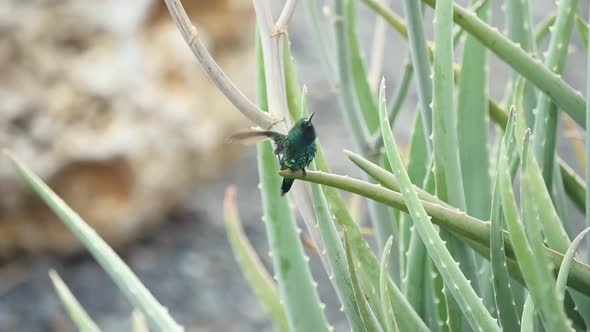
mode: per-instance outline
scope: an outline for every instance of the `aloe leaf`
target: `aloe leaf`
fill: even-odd
[[[425,274],[425,262],[427,257],[425,249],[421,239],[411,221],[409,215],[404,213],[401,220],[403,229],[399,232],[406,238],[408,243],[399,243],[404,246],[400,249],[400,256],[405,262],[405,273],[402,282],[402,288],[409,301],[421,317],[426,317],[425,300],[426,302],[424,280],[428,278],[428,274]],[[422,124],[420,119],[421,113],[416,111],[416,116],[414,122],[414,128],[410,142],[410,148],[407,167],[409,177],[413,183],[424,183],[428,173],[429,180],[424,187],[434,192],[434,178],[428,170],[428,159],[426,142]],[[396,187],[398,186],[392,173],[388,172],[379,172],[384,170],[360,156],[351,154],[347,156],[368,174],[384,186],[388,187],[387,182]],[[384,182],[380,175],[384,176],[388,181]],[[375,170],[377,174],[371,173],[370,170]],[[357,162],[354,161],[358,157]]]
[[[499,172],[497,172],[493,193],[493,197],[490,218],[490,258],[492,269],[492,282],[494,293],[494,297],[498,318],[501,326],[504,330],[511,331],[517,331],[520,326],[518,315],[510,278],[507,270],[503,232],[503,215],[501,203],[501,194],[499,186]],[[513,139],[513,133],[515,112],[512,111],[507,125],[507,129],[504,134],[503,143],[499,143],[505,145]]]
[[[381,306],[382,313],[385,322],[384,326],[386,332],[395,332],[399,331],[396,321],[395,316],[391,302],[389,296],[390,292],[388,289],[388,268],[389,258],[393,241],[393,237],[391,236],[386,243],[384,248],[382,257],[381,261],[380,276],[380,284]]]
[[[336,189],[324,186],[323,190],[330,209],[335,219],[342,227],[346,227],[353,253],[363,268],[360,272],[367,275],[368,282],[376,288],[379,283],[379,262],[360,231],[357,224],[353,220],[346,208],[344,201]],[[393,282],[389,281],[390,297],[392,301],[392,305],[396,308],[396,317],[399,328],[403,331],[428,331],[427,327],[417,314],[398,288]],[[320,148],[319,148],[315,158],[316,168],[327,171],[328,169],[326,161]],[[371,303],[377,303],[371,299],[376,295],[370,291],[367,295]],[[316,173],[320,173],[308,171],[307,174]],[[279,174],[284,176],[283,172]],[[298,173],[292,173],[293,176]]]
[[[264,216],[264,220],[269,241],[275,275],[278,285],[279,293],[286,312],[289,329],[293,331],[329,331],[328,325],[324,315],[323,308],[313,281],[299,237],[299,231],[296,226],[293,214],[286,198],[280,195],[281,178],[276,176],[279,167],[270,142],[267,141],[257,145],[257,157]],[[262,54],[258,51],[257,72],[257,99],[259,107],[263,110],[268,109],[263,61],[261,61]]]
[[[416,228],[412,226],[411,221],[406,218],[402,219],[408,228],[410,234],[410,241],[408,249],[400,249],[401,254],[407,257],[406,272],[402,280],[402,288],[407,298],[419,315],[425,319],[432,319],[430,315],[425,314],[425,311],[432,301],[436,298],[441,307],[442,312],[447,312],[445,305],[447,304],[445,293],[440,293],[441,289],[437,288],[435,293],[429,297],[425,297],[425,288],[421,280],[425,280],[431,282],[430,274],[424,272],[425,261],[427,258],[424,246],[420,237],[416,232]],[[399,187],[395,179],[391,173],[366,159],[349,151],[344,151],[349,158],[353,162],[382,185],[393,190],[399,191]],[[418,188],[415,188],[420,198],[432,202],[446,206],[448,205],[429,193]],[[429,190],[434,191],[434,178],[429,171],[425,186]],[[446,320],[446,316],[441,319],[437,319],[433,322],[436,326],[431,325],[430,328],[438,328],[440,323],[442,326]],[[416,123],[416,128],[421,128],[420,124]]]
[[[564,230],[565,234],[568,235],[567,230],[575,227],[572,219],[570,215],[571,214],[569,206],[567,200],[567,195],[562,174],[560,169],[559,160],[557,157],[553,170],[554,174],[552,178],[553,183],[551,187],[552,191],[550,195],[553,198],[554,208],[558,216],[561,221],[561,226]]]
[[[584,48],[588,48],[588,25],[584,20],[579,14],[577,14],[575,19],[576,27],[577,29]]]
[[[519,45],[523,50],[532,54],[537,54],[536,42],[533,38],[533,31],[532,33],[533,22],[528,0],[508,0],[506,3],[506,23],[508,37]],[[534,120],[533,110],[536,105],[538,92],[536,91],[535,86],[526,81],[523,88],[523,104],[519,109],[523,111],[525,115],[522,119],[527,125],[525,127],[532,127]],[[518,75],[513,75],[515,81],[522,77]],[[516,99],[512,95],[513,100]]]
[[[454,101],[454,83],[452,33],[452,1],[446,0],[439,0],[435,11],[434,30],[435,47],[433,61],[433,98],[432,102],[433,120],[432,134],[433,138],[434,171],[437,196],[442,200],[462,210],[466,208],[464,186],[458,148],[459,144],[457,136],[457,116]],[[457,239],[454,235],[441,231],[441,236],[447,243],[447,247],[452,254],[460,263],[464,272],[474,288],[479,289],[478,285],[474,257],[465,244]],[[449,301],[449,323],[454,328],[458,328],[461,323],[461,315],[457,306],[453,301]]]
[[[453,11],[455,23],[477,38],[480,42],[492,51],[500,58],[550,97],[556,103],[558,107],[566,112],[581,126],[585,128],[585,101],[580,93],[576,91],[559,76],[543,65],[529,54],[511,41],[496,29],[490,26],[481,20],[475,15],[457,4],[454,4]],[[438,0],[421,0],[431,7],[434,7]]]
[[[585,182],[586,188],[583,192],[579,192],[579,196],[585,195],[585,215],[586,227],[590,227],[590,213],[587,212],[590,206],[590,195],[587,191],[590,186],[590,130],[587,130],[585,137],[585,150],[586,166],[585,171],[586,177]],[[587,52],[587,80],[590,79],[590,52]],[[586,104],[586,121],[587,125],[590,125],[590,104]],[[586,245],[587,251],[587,261],[590,261],[590,239],[587,239]],[[590,97],[590,84],[587,84],[586,89],[586,94],[587,98]],[[590,8],[589,10],[589,18],[590,16]],[[565,179],[565,174],[561,173],[564,175],[564,181]]]
[[[413,66],[411,62],[407,62],[404,68],[401,81],[397,88],[397,89],[392,98],[392,102],[391,107],[389,111],[389,121],[393,127],[399,114],[406,99],[410,84],[414,73]],[[377,152],[383,145],[383,140],[381,132],[377,131],[373,137],[373,145],[372,149]],[[423,133],[422,129],[419,133]],[[421,112],[417,112],[418,114]]]
[[[133,305],[141,310],[149,321],[151,327],[157,331],[183,331],[182,327],[176,323],[166,310],[153,296],[123,261],[105,241],[90,227],[60,198],[37,176],[7,151],[4,152],[19,174],[35,192],[54,212],[70,230],[82,243],[102,267],[111,277]]]
[[[550,14],[543,20],[538,24],[535,30],[535,40],[538,45],[548,34],[556,19],[556,15],[554,14]]]
[[[280,301],[279,293],[275,285],[246,236],[242,228],[237,209],[236,202],[236,192],[235,188],[231,187],[227,189],[224,201],[224,216],[226,231],[233,253],[245,277],[256,296],[270,315],[274,325],[278,331],[289,331],[288,321],[283,306]]]
[[[352,288],[357,305],[366,330],[367,332],[382,331],[382,329],[377,320],[373,311],[368,302],[357,275],[355,264],[346,229],[344,227],[344,246],[346,253],[347,262],[352,284]]]
[[[569,271],[570,265],[574,258],[575,253],[581,243],[583,238],[590,230],[590,228],[587,228],[576,237],[567,251],[560,267],[556,284],[556,288],[558,295],[558,299],[564,300],[565,295],[567,278]],[[530,295],[528,295],[526,300],[522,318],[523,325],[521,331],[533,331],[534,309],[534,304]]]
[[[407,38],[409,42],[410,52],[412,62],[416,78],[416,89],[419,98],[422,123],[429,159],[432,151],[432,144],[430,137],[432,130],[432,110],[431,106],[432,96],[431,67],[430,67],[428,50],[425,37],[422,19],[421,6],[418,1],[410,0],[403,0],[403,4],[404,12],[408,21]]]
[[[329,331],[323,312],[322,308],[305,256],[299,237],[299,232],[295,226],[292,212],[286,199],[279,194],[280,178],[275,175],[279,168],[270,142],[264,142],[257,147],[258,165],[263,198],[264,219],[268,234],[275,272],[281,298],[285,305],[289,326],[292,331],[304,330],[309,331]]]
[[[386,152],[402,191],[404,199],[409,207],[409,212],[430,256],[440,272],[448,289],[454,297],[473,329],[480,329],[486,331],[500,331],[495,321],[491,316],[455,262],[432,224],[413,187],[405,169],[395,143],[387,117],[384,95],[385,86],[382,81],[379,96],[379,107],[381,119],[381,129],[383,133]]]
[[[552,201],[546,186],[543,180],[542,173],[536,160],[528,160],[527,177],[528,181],[526,185],[530,186],[530,199],[536,207],[535,213],[543,228],[548,247],[556,250],[561,253],[565,253],[570,243],[569,239]]]
[[[523,50],[530,52],[536,53],[536,44],[533,38],[532,26],[532,20],[528,0],[523,1],[517,0],[508,0],[506,3],[506,19],[507,34],[509,38],[518,43]],[[482,21],[486,21],[483,18]]]
[[[557,105],[552,101],[548,95],[542,93],[538,96],[534,129],[533,144],[535,155],[543,171],[543,176],[548,187],[551,188],[552,181],[557,130],[558,112]],[[574,22],[577,5],[577,0],[563,0],[559,2],[559,7],[557,17],[552,34],[545,62],[547,68],[559,75],[562,73],[564,68]]]
[[[488,69],[486,49],[470,34],[466,39],[463,52],[462,74],[459,83],[457,110],[457,121],[458,145],[465,196],[466,210],[468,214],[484,220],[488,218],[490,212],[491,192],[491,181],[489,173],[488,129],[488,104],[486,100],[488,87]],[[484,21],[488,21],[489,1],[486,1],[477,15]]]
[[[354,86],[354,90],[366,123],[369,133],[375,133],[379,126],[379,123],[377,107],[373,98],[369,82],[367,78],[367,73],[363,59],[361,55],[361,50],[358,42],[356,22],[356,0],[345,0],[345,18],[346,32],[350,57],[350,70]]]
[[[406,99],[411,81],[414,75],[414,71],[412,63],[409,61],[405,64],[403,72],[401,76],[402,77],[396,91],[393,96],[391,106],[389,112],[389,120],[391,125],[393,126],[399,114]],[[380,133],[380,131],[377,132]]]
[[[514,251],[524,279],[531,293],[534,302],[539,308],[540,314],[547,329],[553,331],[568,331],[570,328],[564,311],[562,306],[557,300],[555,288],[549,285],[554,285],[553,277],[549,272],[549,264],[546,259],[546,253],[543,248],[539,250],[539,244],[534,237],[528,239],[522,226],[519,222],[520,218],[518,214],[516,204],[509,172],[508,159],[504,145],[500,151],[499,174],[503,210]],[[531,223],[526,219],[530,216],[527,212],[527,202],[523,202],[525,223]],[[529,240],[534,243],[534,247],[529,246]],[[524,146],[528,146],[528,142]]]
[[[556,283],[556,287],[558,294],[558,299],[564,299],[566,287],[567,283],[567,279],[570,269],[571,264],[574,259],[575,254],[584,237],[590,232],[590,226],[578,234],[569,247],[565,253],[564,258],[560,267]]]
[[[465,209],[465,202],[459,157],[456,148],[458,144],[457,136],[456,117],[454,102],[452,59],[453,53],[450,36],[452,28],[452,2],[447,0],[439,0],[435,15],[435,41],[436,47],[434,52],[433,97],[432,102],[433,118],[434,169],[437,197],[461,209]]]
[[[560,169],[561,175],[563,179],[566,193],[571,200],[578,209],[583,212],[587,206],[586,197],[586,185],[583,179],[578,175],[575,172],[571,167],[561,162],[560,165]]]
[[[83,332],[99,332],[100,330],[96,324],[81,305],[55,270],[49,270],[49,276],[58,295],[68,314],[79,330]]]
[[[534,332],[534,313],[535,313],[534,309],[534,304],[532,298],[529,293],[526,298],[522,315],[522,325],[520,331],[523,332]]]
[[[350,72],[349,65],[351,61],[351,56],[348,44],[348,39],[346,22],[342,19],[334,21],[335,41],[339,89],[339,102],[341,111],[347,128],[356,151],[362,152],[367,149],[366,144],[368,136],[368,130],[357,109],[357,101],[355,98],[355,93],[354,78]],[[344,18],[346,14],[346,2],[351,0],[336,0],[333,7],[334,13],[337,17]]]
[[[357,306],[356,300],[354,296],[353,287],[347,263],[345,251],[333,221],[323,192],[318,184],[312,184],[312,188],[313,202],[317,217],[319,230],[325,246],[325,250],[331,269],[331,273],[330,278],[334,280],[335,289],[342,304],[342,309],[350,323],[353,331],[364,331],[365,329],[363,321]]]
[[[387,188],[400,193],[400,188],[398,183],[393,174],[384,169],[359,155],[347,150],[344,150],[344,154],[356,165],[382,185]],[[414,190],[417,192],[419,199],[442,206],[449,209],[458,210],[448,204],[440,200],[435,196],[424,190],[414,186]],[[430,188],[430,186],[427,186],[433,179],[430,171],[426,176],[429,180],[424,179],[425,183],[425,187]],[[407,174],[410,174],[410,169]]]
[[[406,221],[410,226],[410,241],[408,249],[404,252],[407,256],[408,262],[407,261],[406,272],[402,284],[404,292],[408,300],[420,315],[425,318],[429,317],[426,313],[426,303],[427,299],[424,286],[425,282],[430,280],[430,274],[424,273],[426,262],[429,258],[426,254],[426,249],[415,227],[411,226],[412,222],[409,216]],[[434,184],[432,180],[430,184]]]

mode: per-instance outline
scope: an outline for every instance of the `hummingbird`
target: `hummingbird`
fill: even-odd
[[[302,170],[303,174],[306,174],[305,168],[313,161],[317,149],[315,142],[317,136],[312,121],[314,113],[310,113],[309,117],[299,119],[288,132],[286,135],[274,131],[264,130],[254,130],[237,133],[230,137],[230,141],[254,138],[266,138],[271,139],[275,145],[274,153],[278,156],[281,171],[288,169],[292,171]],[[295,179],[283,178],[281,189],[281,197],[289,191]]]

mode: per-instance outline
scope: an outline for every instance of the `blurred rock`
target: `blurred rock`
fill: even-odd
[[[247,123],[204,75],[169,17],[163,1],[137,0],[109,1],[65,0],[58,1],[6,0],[0,4],[0,147],[7,147],[42,178],[114,247],[125,244],[163,220],[162,215],[182,202],[204,180],[221,174],[237,148],[224,145],[228,134]],[[23,183],[6,161],[0,163],[0,258],[6,259],[20,253],[73,253],[81,248],[79,243]],[[243,64],[253,64],[253,17],[247,0],[202,1],[183,1],[219,64],[247,94],[252,95],[254,68]]]

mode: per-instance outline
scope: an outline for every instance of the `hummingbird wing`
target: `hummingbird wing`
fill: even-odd
[[[246,130],[248,131],[243,131],[232,134],[228,139],[229,144],[230,143],[240,142],[248,144],[251,143],[256,143],[268,139],[272,139],[276,146],[274,153],[278,155],[283,151],[284,147],[283,143],[287,136],[274,131],[254,130]]]

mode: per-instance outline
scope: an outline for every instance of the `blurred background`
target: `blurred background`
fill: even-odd
[[[257,173],[254,148],[225,144],[225,139],[232,132],[250,125],[206,78],[170,18],[162,0],[54,0],[3,0],[0,4],[0,147],[7,147],[41,177],[118,251],[149,289],[189,331],[271,331],[270,323],[245,282],[227,242],[222,219],[222,199],[225,188],[234,183],[238,189],[238,205],[247,235],[270,270],[269,258],[257,187]],[[54,267],[90,314],[105,331],[130,331],[131,306],[109,278],[56,218],[26,187],[6,161],[0,159],[0,331],[74,331],[51,285],[46,271]],[[188,0],[182,1],[218,64],[247,95],[254,99],[254,14],[249,0]],[[336,90],[322,69],[308,28],[304,8],[300,3],[288,31],[300,81],[309,87],[309,109],[316,112],[316,128],[334,172],[359,176],[358,172],[340,153],[343,148],[352,148],[337,107]],[[397,85],[408,54],[405,40],[387,27],[383,69],[391,94]],[[348,328],[322,267],[312,252],[311,266],[330,320],[340,332]],[[585,56],[580,47],[571,51],[566,70],[566,81],[584,92]],[[370,61],[375,15],[359,2],[359,36]],[[510,70],[491,55],[490,60],[490,94],[501,100]],[[406,143],[416,101],[413,87],[395,129],[401,143]],[[532,9],[535,22],[541,21],[555,6],[554,1],[538,1]],[[494,0],[493,25],[503,27],[502,3]],[[404,14],[399,0],[390,4],[398,14]],[[566,137],[560,137],[560,151],[571,145]],[[273,2],[277,16],[283,2]],[[424,21],[431,22],[432,12],[428,9]],[[576,159],[567,158],[579,170]]]

